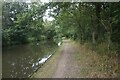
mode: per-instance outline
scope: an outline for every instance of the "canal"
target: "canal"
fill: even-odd
[[[37,69],[41,67],[44,63],[42,63],[39,61],[42,61],[44,57],[45,60],[48,56],[50,57],[54,52],[55,54],[56,48],[57,50],[57,45],[55,43],[51,42],[42,42],[40,43],[34,43],[22,45],[19,45],[5,48],[5,46],[2,50],[2,77],[5,78],[27,78],[31,76]],[[40,64],[38,63],[40,62]]]

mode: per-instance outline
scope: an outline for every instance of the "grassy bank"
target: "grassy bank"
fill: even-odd
[[[86,77],[90,78],[88,77],[95,78],[110,78],[119,77],[118,61],[118,56],[113,56],[113,57],[108,55],[107,56],[105,52],[104,54],[104,51],[107,51],[103,48],[106,48],[101,46],[101,50],[102,54],[101,56],[99,53],[96,52],[99,50],[95,50],[97,51],[91,49],[90,45],[86,44],[83,45],[77,45],[79,50],[78,54],[76,54],[76,58],[79,65],[81,67],[80,74],[82,77]],[[78,42],[77,44],[79,44]],[[100,47],[99,45],[98,47]]]
[[[62,48],[62,47],[61,45],[60,49],[58,49],[48,61],[36,72],[30,77],[33,78],[51,78],[53,75],[55,71],[55,69],[57,66],[57,60],[58,60],[60,56],[60,52]]]

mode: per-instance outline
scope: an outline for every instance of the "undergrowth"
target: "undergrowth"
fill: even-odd
[[[116,45],[111,45],[113,46],[109,49],[111,50],[108,50],[107,45],[106,43],[102,43],[95,45],[94,45],[91,43],[86,43],[83,45],[87,48],[86,51],[87,49],[91,50],[96,53],[100,56],[100,61],[98,65],[96,66],[101,67],[102,67],[100,71],[107,72],[108,75],[109,73],[109,76],[119,77],[120,72],[119,67],[119,60],[118,62],[119,55],[119,51],[116,50],[118,50]]]

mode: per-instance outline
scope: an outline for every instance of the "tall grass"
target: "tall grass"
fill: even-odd
[[[110,49],[108,50],[107,44],[105,42],[93,45],[94,44],[87,42],[89,43],[85,43],[85,47],[86,45],[87,49],[90,49],[95,52],[99,55],[100,55],[101,58],[100,63],[101,63],[103,68],[102,67],[102,71],[105,71],[113,75],[119,76],[120,72],[119,67],[119,60],[118,62],[119,54],[119,50],[118,46],[120,45],[116,44],[113,44],[112,42]]]
[[[118,56],[119,54],[119,44],[112,43],[110,49],[108,51],[108,46],[106,42],[104,42],[97,44],[93,45],[92,43],[88,42],[89,43],[85,43],[85,44],[87,48],[92,50],[93,51],[97,52],[99,55],[104,56],[104,55],[111,56]]]

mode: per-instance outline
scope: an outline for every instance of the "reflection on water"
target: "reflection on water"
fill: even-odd
[[[24,78],[22,77],[26,78],[30,76],[32,73],[33,75],[34,70],[35,72],[37,68],[40,67],[40,64],[39,64],[41,60],[46,58],[50,56],[53,52],[54,54],[55,48],[56,50],[56,45],[54,43],[48,42],[50,43],[46,42],[48,43],[39,43],[39,45],[37,44],[33,44],[21,45],[8,48],[3,48],[3,53],[2,58],[3,56],[2,60],[3,58],[2,62],[3,78],[17,78],[15,77]],[[33,66],[34,64],[34,68]]]

